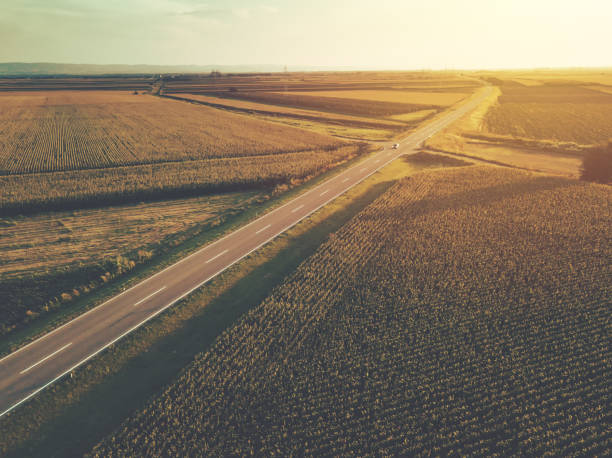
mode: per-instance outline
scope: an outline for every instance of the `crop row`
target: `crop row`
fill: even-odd
[[[262,91],[268,92],[279,91],[301,91],[355,89],[384,89],[409,88],[414,90],[455,91],[465,90],[470,92],[481,84],[473,79],[468,79],[454,75],[441,76],[441,75],[418,73],[369,73],[314,74],[264,75],[237,75],[217,76],[212,78],[204,76],[188,76],[166,80],[165,89],[168,93],[216,93]]]
[[[201,197],[61,212],[52,212],[13,218],[1,219],[0,244],[0,334],[23,325],[32,318],[49,310],[61,297],[61,302],[94,289],[113,276],[120,275],[117,260],[126,260],[127,267],[135,266],[176,246],[181,242],[213,228],[246,209],[264,201],[268,194],[264,192],[231,193]]]
[[[358,116],[383,117],[428,109],[440,110],[435,104],[423,104],[361,100],[337,97],[328,97],[309,95],[294,94],[290,92],[285,93],[263,92],[241,92],[224,94],[228,97],[267,104],[293,107]],[[398,91],[398,101],[402,95]]]
[[[208,454],[213,455],[509,455],[608,455],[612,449],[612,439],[606,418],[611,400],[609,386],[612,370],[609,360],[610,337],[611,215],[604,211],[611,197],[609,188],[560,178],[534,176],[521,172],[485,167],[466,167],[457,170],[422,174],[399,183],[335,234],[262,303],[245,316],[181,374],[179,379],[94,449],[95,456]]]
[[[606,141],[612,137],[612,127],[609,121],[612,114],[612,95],[574,85],[549,85],[529,87],[523,87],[519,85],[502,85],[502,93],[497,104],[488,111],[484,119],[484,128],[490,132],[524,138],[570,142],[588,145]]]
[[[0,174],[12,174],[105,167],[123,165],[271,154],[280,154],[311,149],[331,149],[339,146],[343,142],[328,136],[267,122],[201,106],[143,95],[108,94],[108,104],[100,94],[77,93],[50,95],[46,100],[37,96],[13,98],[7,96],[0,98]],[[85,103],[89,97],[92,103]]]
[[[368,118],[361,116],[354,116],[295,108],[277,105],[270,105],[244,100],[198,94],[165,95],[166,97],[198,102],[208,105],[242,112],[259,114],[291,117],[334,124],[348,125],[358,127],[381,128],[405,128],[405,124],[401,122],[385,119]]]
[[[271,189],[278,185],[289,185],[295,181],[303,180],[356,156],[363,147],[351,145],[332,150],[324,150],[245,157],[176,162],[74,171],[0,176],[0,208],[5,214],[27,212],[34,210],[72,208],[81,206],[131,202],[151,198],[166,198],[229,191],[267,188]]]
[[[542,103],[532,104],[505,103],[494,107],[487,113],[484,122],[486,130],[499,134],[526,138],[567,142],[572,142],[588,145],[606,141],[612,137],[612,125],[609,120],[612,116],[612,103],[606,104],[601,103],[585,104],[566,104],[556,103],[546,104]]]

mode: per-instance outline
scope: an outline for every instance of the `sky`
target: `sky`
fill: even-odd
[[[400,69],[577,67],[581,66],[612,67],[612,0],[252,0],[2,0],[0,11],[0,62],[48,62],[102,64],[217,65],[277,64],[290,67],[311,66],[375,69]]]

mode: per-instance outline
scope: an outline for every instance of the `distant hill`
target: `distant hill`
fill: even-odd
[[[225,73],[232,72],[276,72],[283,71],[283,67],[279,65],[238,65],[232,66],[200,65],[179,65],[175,66],[159,65],[106,65],[51,63],[29,63],[9,62],[0,64],[0,76],[33,76],[56,75],[77,75],[144,74],[189,73],[203,73],[215,70]]]

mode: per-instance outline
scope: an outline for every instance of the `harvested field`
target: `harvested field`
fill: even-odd
[[[543,83],[562,84],[586,84],[584,83],[599,84],[612,86],[612,71],[608,70],[607,71],[597,72],[574,72],[564,73],[562,72],[536,73],[527,77],[531,80],[536,80]]]
[[[164,87],[164,94],[169,97],[185,99],[250,114],[265,120],[289,125],[349,140],[380,141],[389,139],[417,125],[442,110],[447,106],[465,98],[479,87],[479,82],[473,79],[444,77],[432,74],[396,73],[389,72],[385,74],[370,73],[365,77],[359,74],[297,74],[243,77],[235,76],[169,81]]]
[[[337,113],[302,109],[288,106],[274,105],[238,99],[230,98],[224,94],[218,97],[209,95],[180,93],[182,94],[168,96],[198,102],[214,106],[247,113],[267,121],[280,123],[344,139],[364,141],[377,141],[388,140],[400,132],[404,132],[439,112],[440,108],[436,108],[389,116],[385,118],[345,115]],[[340,94],[354,91],[336,91]],[[398,91],[386,91],[393,93],[401,93]],[[439,95],[434,93],[434,98]]]
[[[498,100],[500,104],[512,103],[523,104],[527,103],[550,104],[608,104],[612,103],[612,95],[606,95],[594,90],[585,87],[574,85],[551,84],[547,85],[526,87],[521,85],[503,84],[501,86],[502,93]]]
[[[405,124],[402,129],[395,128],[391,129],[380,126],[377,128],[370,128],[339,124],[323,121],[315,121],[308,119],[304,119],[275,115],[254,115],[254,116],[267,121],[284,124],[336,137],[350,141],[362,141],[366,142],[373,141],[383,141],[388,140],[399,132],[405,132],[411,127]]]
[[[168,81],[164,89],[165,93],[196,93],[219,94],[261,91],[265,92],[286,91],[349,90],[369,89],[374,90],[385,90],[399,88],[427,91],[440,91],[471,92],[482,84],[476,79],[462,76],[448,72],[358,72],[354,73],[348,72],[335,73],[331,72],[304,73],[241,75],[226,75],[212,76],[185,75]]]
[[[236,193],[151,203],[35,215],[0,219],[0,311],[1,315],[0,334],[41,313],[49,310],[72,297],[87,293],[101,284],[183,241],[216,225],[264,199],[263,193]]]
[[[410,113],[396,115],[390,116],[390,120],[391,119],[408,123],[416,122],[421,121],[437,113],[437,110],[432,109],[428,110],[417,111]]]
[[[362,455],[414,456],[431,454],[497,456],[518,455],[608,455],[612,444],[607,420],[612,368],[609,361],[612,240],[610,236],[611,214],[605,211],[612,197],[609,187],[491,167],[464,167],[450,171],[423,173],[399,183],[332,236],[278,288],[182,372],[177,381],[119,427],[93,450],[93,456],[168,455],[348,455],[358,449]]]
[[[488,162],[507,165],[521,169],[525,169],[555,175],[559,175],[574,178],[576,179],[580,177],[582,165],[582,157],[577,155],[573,156],[543,149],[538,147],[531,149],[514,145],[510,142],[500,143],[496,144],[492,143],[468,140],[463,148],[465,152],[459,153],[459,157],[466,157],[472,159],[478,159]]]
[[[606,104],[546,104],[542,103],[534,104],[507,103],[492,108],[486,117],[485,128],[491,132],[519,137],[572,142],[585,145],[603,142],[612,137],[612,103]]]
[[[421,92],[396,90],[392,91],[386,90],[327,90],[323,91],[297,92],[291,92],[292,95],[305,95],[319,97],[326,97],[366,101],[385,102],[409,104],[441,106],[450,106],[465,98],[468,95],[464,93],[442,92]]]
[[[97,206],[118,203],[241,190],[271,188],[277,185],[298,182],[330,168],[355,156],[365,150],[364,146],[350,145],[331,150],[244,157],[163,163],[87,170],[0,176],[0,208],[5,213],[16,213],[40,210],[74,208],[82,206]],[[273,131],[277,126],[267,122]]]
[[[264,119],[294,126],[346,139],[378,141],[392,138],[400,132],[413,127],[440,111],[446,106],[466,97],[481,85],[477,80],[446,73],[385,72],[381,73],[370,72],[366,75],[358,73],[315,73],[241,76],[219,76],[214,78],[194,77],[168,81],[162,93],[170,97],[186,98],[215,106],[248,113]]]
[[[605,141],[612,137],[612,95],[578,86],[562,86],[558,85],[525,87],[504,85],[497,104],[487,113],[484,123],[485,129],[492,133],[544,140],[567,141],[587,145]]]
[[[370,118],[337,114],[272,105],[233,99],[210,96],[199,94],[181,94],[175,97],[177,97],[187,100],[191,100],[242,111],[267,115],[279,115],[287,117],[293,117],[335,124],[375,128],[401,128],[405,125],[400,122]]]
[[[513,79],[512,81],[525,86],[539,86],[543,84],[541,81],[534,80],[530,79]]]
[[[278,154],[324,148],[334,148],[340,145],[339,140],[311,132],[295,129],[205,107],[144,95],[110,92],[60,92],[0,95],[0,174],[11,174],[107,167],[126,165],[249,156],[265,154]]]
[[[606,94],[612,94],[612,86],[595,85],[593,86],[585,86],[586,88],[597,91],[602,92]]]
[[[88,263],[100,256],[110,258],[162,241],[165,236],[186,230],[196,225],[207,224],[232,209],[238,210],[260,196],[259,192],[234,193],[185,199],[164,201],[98,209],[88,209],[0,219],[0,251],[2,259],[0,266],[0,280],[25,275],[31,275],[74,264]]]
[[[608,120],[612,115],[612,95],[573,83],[543,83],[539,85],[518,84],[515,79],[497,79],[496,93],[476,111],[426,142],[428,147],[436,151],[443,151],[531,170],[572,177],[579,177],[583,153],[590,145],[605,142],[612,136],[612,128]],[[504,73],[496,76],[513,77]]]
[[[440,81],[438,82],[432,82],[428,84],[420,83],[412,83],[409,85],[391,85],[383,89],[389,89],[413,92],[440,93],[459,93],[466,94],[474,92],[480,85],[474,81],[472,81],[461,83],[449,81]]]
[[[240,92],[238,93],[228,93],[226,97],[252,101],[265,104],[291,107],[356,116],[373,117],[387,117],[393,115],[428,109],[439,108],[435,105],[412,104],[396,102],[387,102],[309,95],[314,93],[309,92],[304,95],[288,92],[284,93],[268,92]]]
[[[74,77],[64,78],[60,77],[40,78],[0,78],[0,91],[3,92],[15,91],[13,92],[31,91],[34,93],[40,91],[62,91],[77,90],[98,91],[102,90],[115,91],[133,90],[144,91],[150,90],[151,86],[155,81],[155,77],[133,77],[116,78],[108,77]]]
[[[560,70],[535,70],[526,72],[522,71],[509,71],[479,72],[476,74],[488,78],[492,77],[497,78],[501,81],[508,82],[514,81],[525,86],[549,85],[574,86],[583,86],[586,84],[595,84],[612,86],[612,72],[610,69],[590,70],[583,70],[568,71]]]

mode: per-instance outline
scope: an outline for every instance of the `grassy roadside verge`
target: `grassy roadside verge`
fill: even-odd
[[[73,377],[62,380],[14,412],[0,420],[3,437],[0,452],[12,456],[75,456],[86,452],[91,445],[118,426],[123,419],[174,379],[195,355],[203,351],[242,314],[257,304],[303,260],[313,252],[327,237],[392,185],[397,178],[413,174],[432,164],[409,165],[405,160],[396,160],[385,168],[243,260],[161,315],[114,345],[94,360],[76,370]]]
[[[371,152],[378,148],[377,146],[366,147],[358,156],[323,173],[270,199],[264,203],[254,206],[218,225],[202,232],[153,258],[118,277],[114,278],[108,283],[86,295],[81,296],[50,314],[42,316],[31,322],[27,326],[12,332],[0,338],[0,357],[4,356],[74,318],[88,310],[97,306],[124,290],[136,284],[156,272],[174,263],[205,245],[233,231],[261,215],[285,203],[300,194],[312,188],[349,167],[367,158]]]

